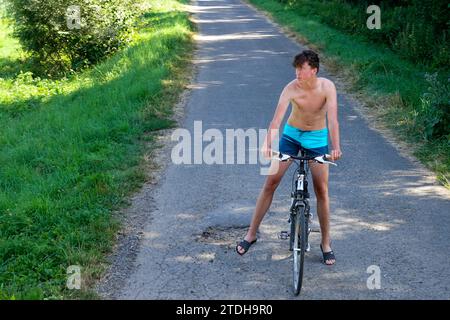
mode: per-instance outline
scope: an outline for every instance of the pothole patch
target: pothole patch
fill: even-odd
[[[227,227],[229,228],[221,227],[209,227],[204,230],[201,234],[196,236],[196,241],[203,243],[228,246],[234,246],[239,239],[244,238],[247,228],[237,228],[233,227],[233,228]]]

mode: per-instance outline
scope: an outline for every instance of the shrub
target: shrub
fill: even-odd
[[[332,27],[350,34],[359,35],[376,42],[384,43],[401,56],[415,63],[419,63],[434,68],[448,69],[450,65],[450,51],[448,42],[450,13],[447,0],[399,0],[393,1],[369,0],[277,0],[281,2],[294,7],[305,15],[317,17],[320,21]],[[370,4],[379,4],[381,11],[381,29],[369,30],[366,26],[367,15],[366,10]]]
[[[9,11],[15,21],[14,28],[15,35],[19,38],[24,49],[29,51],[42,72],[51,75],[78,69],[97,62],[128,42],[131,36],[131,29],[134,16],[136,0],[9,0]]]
[[[445,81],[439,81],[436,73],[433,74],[426,74],[425,77],[429,85],[428,91],[424,93],[421,98],[421,103],[418,109],[414,111],[414,115],[417,126],[420,130],[422,136],[425,140],[438,139],[444,137],[450,140],[450,78]]]

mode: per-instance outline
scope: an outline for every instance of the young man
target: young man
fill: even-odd
[[[293,65],[296,71],[296,78],[284,87],[282,92],[261,151],[266,158],[270,158],[272,141],[276,136],[289,104],[292,103],[292,111],[282,133],[279,145],[279,151],[284,154],[297,155],[301,146],[311,155],[321,155],[329,152],[328,145],[328,133],[330,133],[332,145],[331,160],[339,160],[342,156],[340,146],[338,116],[337,118],[337,97],[335,85],[329,79],[316,77],[319,70],[319,56],[311,50],[305,50],[294,57]],[[322,234],[321,248],[325,265],[331,265],[335,263],[335,256],[331,248],[329,224],[328,171],[328,165],[310,162],[310,169],[312,174],[314,189],[317,200],[317,211]],[[273,160],[271,166],[271,172],[277,171],[268,176],[259,196],[249,229],[244,239],[236,247],[236,251],[241,255],[245,254],[252,244],[256,242],[256,235],[258,228],[271,204],[274,193],[291,162],[280,162]],[[328,119],[328,129],[326,124]]]

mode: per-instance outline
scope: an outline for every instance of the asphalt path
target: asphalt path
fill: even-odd
[[[288,229],[289,196],[293,165],[289,170],[276,193],[271,207],[260,228],[257,242],[245,256],[238,256],[234,249],[236,242],[245,235],[256,200],[265,179],[261,173],[262,163],[250,163],[248,152],[245,164],[237,164],[238,149],[227,164],[175,164],[170,154],[177,142],[167,138],[159,161],[166,161],[157,184],[147,185],[132,199],[131,210],[142,217],[141,238],[136,244],[136,253],[128,267],[113,264],[108,283],[103,288],[103,296],[115,299],[450,299],[449,239],[450,219],[450,198],[448,190],[436,184],[431,174],[415,161],[404,155],[368,123],[354,99],[340,88],[338,81],[322,67],[318,75],[335,81],[338,87],[339,116],[343,157],[336,167],[330,167],[329,192],[330,196],[332,245],[338,262],[330,268],[321,262],[320,233],[311,234],[311,249],[306,258],[303,290],[299,298],[292,295],[292,263],[287,241],[278,238],[279,231]],[[190,86],[190,91],[183,108],[184,116],[179,126],[192,134],[192,150],[205,147],[210,143],[194,141],[194,122],[201,121],[201,133],[214,128],[223,134],[225,147],[226,129],[241,129],[256,132],[267,127],[273,115],[281,89],[296,76],[291,62],[294,55],[305,48],[286,35],[263,15],[239,0],[194,1],[192,9],[200,31],[196,37],[198,48],[194,61],[197,72]],[[312,207],[315,215],[315,198],[312,192]],[[376,276],[379,269],[379,281],[367,281]],[[123,270],[119,277],[114,269]]]

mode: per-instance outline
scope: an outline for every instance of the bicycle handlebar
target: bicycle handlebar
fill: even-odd
[[[337,164],[328,160],[332,157],[328,154],[324,154],[319,156],[311,156],[301,157],[284,154],[281,153],[276,151],[272,151],[272,153],[276,155],[273,159],[281,161],[286,161],[290,159],[301,160],[306,161],[310,160],[314,160],[316,162],[323,164],[331,164],[337,166]]]

